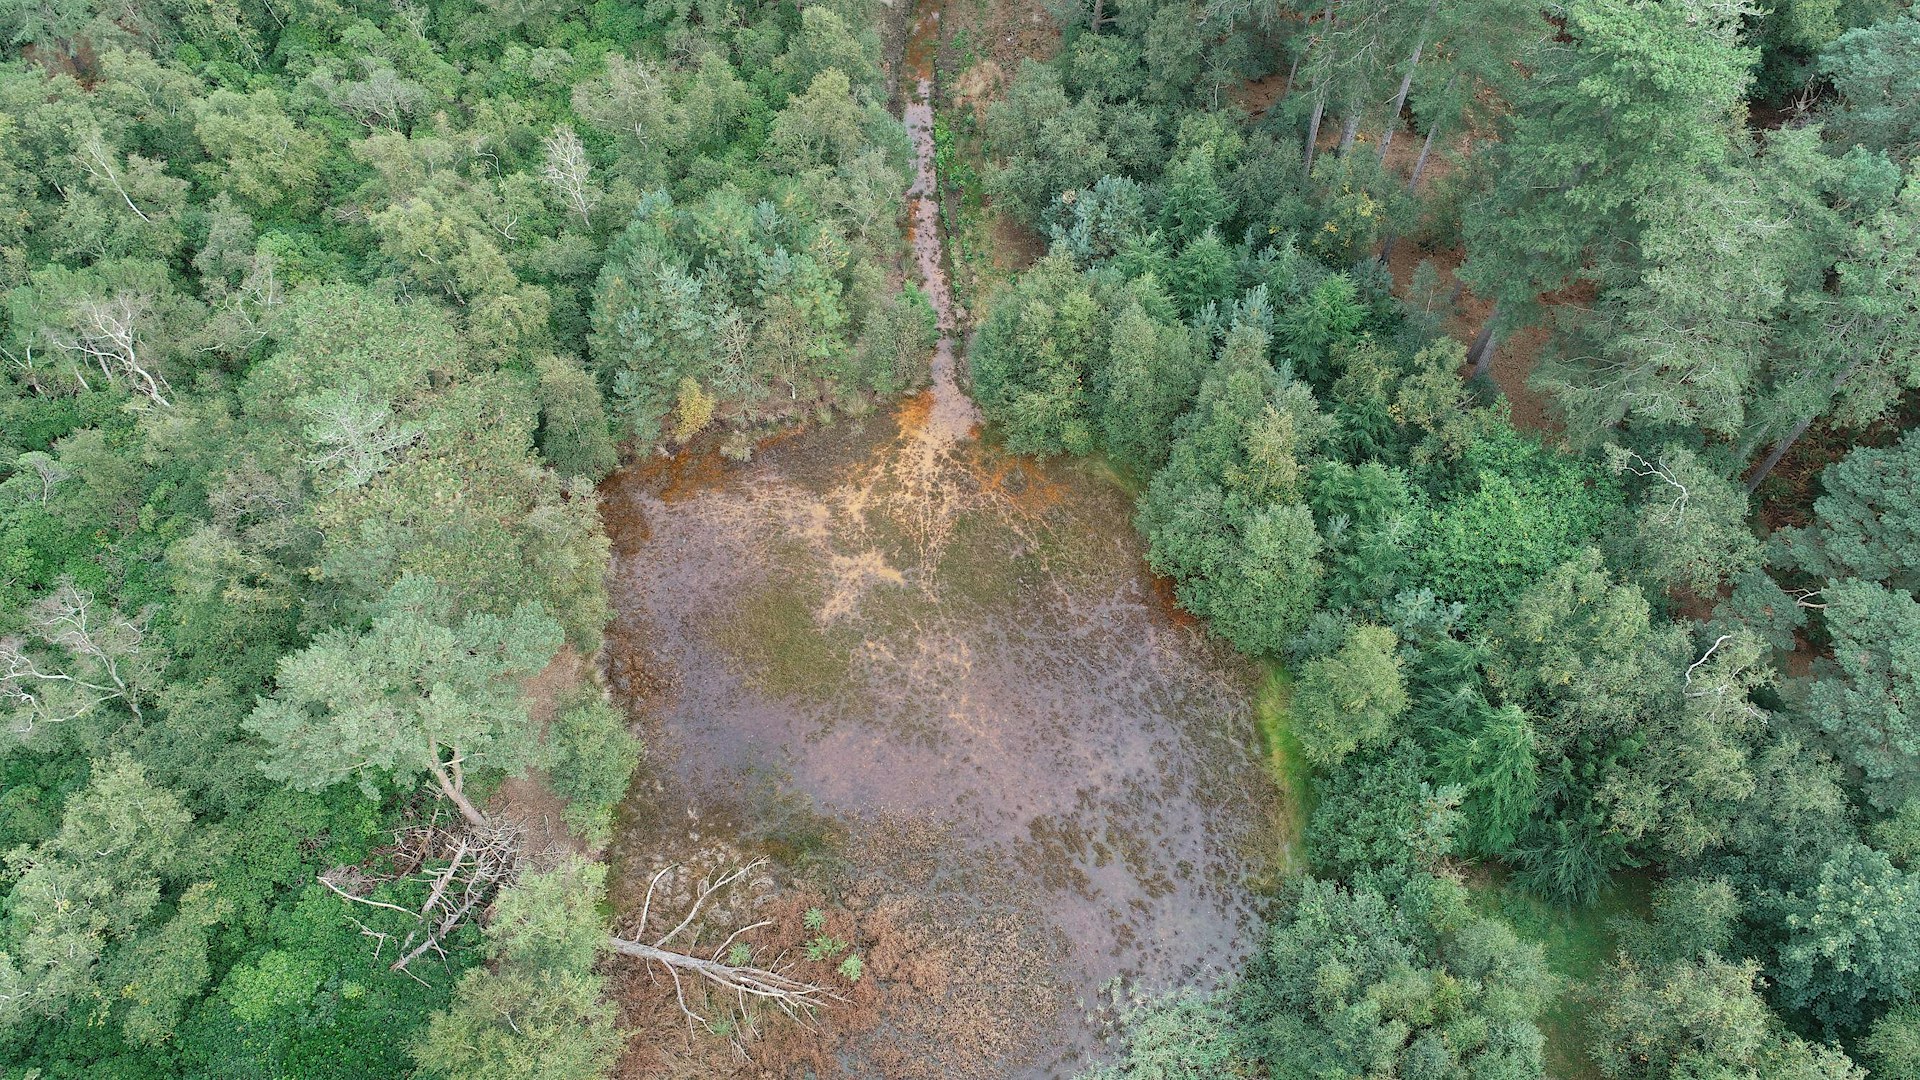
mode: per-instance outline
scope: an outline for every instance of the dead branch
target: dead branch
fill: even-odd
[[[408,909],[392,904],[373,900],[353,894],[343,889],[330,880],[328,875],[334,872],[330,871],[317,876],[318,882],[346,900],[374,907],[383,908],[410,915],[415,914]]]
[[[377,879],[359,867],[337,867],[319,876],[319,882],[346,900],[411,916],[417,923],[397,946],[398,956],[388,970],[408,972],[408,965],[429,952],[445,958],[444,940],[478,913],[486,909],[500,889],[511,883],[523,860],[523,827],[517,822],[470,824],[462,817],[453,820],[453,829],[443,828],[440,808],[436,805],[429,820],[397,829],[394,845],[375,854],[391,860],[397,870]],[[418,910],[358,895],[382,881],[418,880],[430,888]]]
[[[611,935],[608,942],[615,952],[661,965],[673,981],[678,1004],[688,1023],[712,1030],[712,1025],[687,1004],[681,973],[693,974],[733,999],[743,1021],[749,1019],[749,1002],[771,1003],[797,1022],[809,1023],[813,1009],[827,1003],[844,1002],[845,998],[827,987],[797,979],[776,968],[728,964],[719,958],[743,935],[771,924],[763,920],[733,931],[708,958],[666,946],[688,928],[716,893],[742,880],[765,862],[764,858],[733,869],[703,883],[682,918],[666,932],[648,942]],[[675,866],[669,865],[656,872],[650,880],[636,931],[644,934],[657,883]]]
[[[1699,659],[1691,663],[1684,673],[1683,681],[1685,686],[1690,688],[1692,684],[1692,677],[1695,670],[1705,663],[1712,657],[1719,647],[1731,638],[1732,634],[1722,634],[1712,644]]]
[[[609,939],[611,947],[622,954],[662,964],[671,972],[682,971],[693,973],[722,989],[772,1002],[795,1017],[822,1002],[845,1002],[845,998],[829,988],[795,979],[775,971],[746,965],[736,966],[613,936]]]
[[[130,618],[114,608],[99,614],[93,595],[74,586],[72,580],[64,577],[55,591],[32,605],[27,628],[32,637],[17,635],[0,639],[0,704],[12,712],[14,733],[26,737],[42,724],[62,723],[80,718],[109,701],[121,701],[137,719],[142,715],[133,672],[145,643],[145,629],[151,610]],[[41,661],[50,653],[66,663],[64,670]],[[30,641],[37,640],[45,647],[35,648]]]

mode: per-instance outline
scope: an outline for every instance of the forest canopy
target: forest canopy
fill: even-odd
[[[1920,15],[1898,0],[1785,0],[1768,7],[1689,0],[1100,0],[1014,5],[1046,41],[1004,68],[944,39],[935,126],[941,222],[991,214],[988,234],[1026,240],[944,328],[902,255],[915,143],[895,113],[906,12],[867,0],[556,5],[538,0],[0,1],[0,1076],[607,1077],[625,1042],[608,985],[613,954],[796,1002],[830,993],[747,962],[610,937],[604,847],[642,749],[594,668],[612,613],[598,484],[623,463],[697,444],[739,461],[774,430],[863,414],[925,384],[938,334],[959,329],[985,438],[1017,455],[1098,459],[1129,495],[1148,565],[1206,630],[1274,674],[1281,750],[1303,785],[1300,869],[1261,898],[1270,916],[1231,977],[1134,1002],[1097,1077],[1541,1078],[1562,1049],[1610,1080],[1920,1077],[1920,267]],[[574,847],[524,862],[495,804],[522,781],[551,794]],[[1519,916],[1537,904],[1592,932],[1583,967]]]

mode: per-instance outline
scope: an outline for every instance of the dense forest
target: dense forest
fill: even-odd
[[[1010,446],[1035,453],[1104,454],[1144,485],[1136,522],[1183,604],[1248,653],[1280,657],[1294,676],[1290,723],[1318,796],[1306,828],[1310,865],[1238,986],[1147,1007],[1113,1076],[1540,1076],[1542,1008],[1556,989],[1538,951],[1468,902],[1461,864],[1496,864],[1541,896],[1578,906],[1625,870],[1652,874],[1652,897],[1593,986],[1559,989],[1590,1000],[1593,1063],[1610,1078],[1915,1076],[1920,911],[1913,694],[1920,647],[1912,515],[1920,440],[1899,437],[1920,372],[1918,20],[1893,6],[1784,3],[1773,10],[1684,2],[1404,4],[1336,3],[1210,10],[1195,35],[1185,6],[1116,5],[1044,65],[1026,65],[985,121],[994,196],[1051,238],[1049,253],[992,306],[971,354],[976,396]],[[1553,330],[1530,381],[1555,407],[1552,434],[1518,429],[1488,370],[1499,340],[1537,323]],[[1423,261],[1396,296],[1384,256],[1405,243],[1461,252],[1457,280],[1488,304],[1469,346],[1442,332],[1449,302],[1436,263]],[[1286,70],[1289,93],[1253,125],[1221,106],[1221,89],[1262,71]],[[1458,145],[1447,176],[1421,187],[1438,146]],[[1424,142],[1405,174],[1384,164],[1407,139]],[[1785,459],[1818,484],[1774,482]]]
[[[587,680],[553,690],[536,716],[521,687],[560,653],[593,653],[608,617],[595,482],[616,464],[616,445],[688,438],[718,417],[742,424],[809,416],[865,394],[896,392],[932,342],[927,304],[881,272],[907,176],[904,131],[880,106],[873,10],[775,5],[704,32],[697,14],[667,5],[337,5],[9,5],[0,12],[0,222],[4,565],[0,578],[0,706],[7,716],[0,799],[0,1058],[7,1076],[596,1076],[618,1045],[595,969],[599,869],[568,856],[513,873],[441,836],[490,822],[483,807],[502,779],[542,766],[576,836],[603,839],[638,752],[624,719]]]
[[[1576,1041],[1585,1074],[1619,1080],[1920,1079],[1920,435],[1920,18],[1898,1],[1068,0],[1015,8],[1045,41],[969,102],[952,91],[986,60],[945,39],[935,134],[947,228],[1030,239],[1036,257],[1002,273],[961,274],[966,381],[990,441],[1017,455],[1096,460],[1136,498],[1134,524],[1181,607],[1288,687],[1273,740],[1297,787],[1300,859],[1236,976],[1131,1002],[1100,1078],[1542,1078],[1551,1037]],[[0,1077],[608,1077],[633,1040],[741,1037],[696,1008],[684,1033],[622,1030],[609,979],[633,963],[765,1001],[766,1023],[825,1023],[863,975],[860,956],[824,935],[816,971],[763,968],[753,950],[622,939],[600,859],[644,746],[594,664],[611,616],[599,483],[621,466],[704,444],[737,462],[776,430],[836,425],[925,384],[940,325],[902,239],[916,149],[898,113],[905,12],[877,3],[464,0],[0,0]],[[1497,895],[1606,935],[1595,970],[1563,971]],[[514,803],[545,796],[564,808],[537,838]]]

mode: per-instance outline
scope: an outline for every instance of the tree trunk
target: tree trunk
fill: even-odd
[[[1472,364],[1468,378],[1473,379],[1484,375],[1488,370],[1497,347],[1497,339],[1495,335],[1495,326],[1499,317],[1499,305],[1497,301],[1488,314],[1479,333],[1468,352],[1468,359]]]
[[[1350,106],[1350,111],[1343,128],[1341,139],[1337,151],[1338,156],[1345,157],[1350,151],[1356,137],[1360,119],[1359,106],[1355,103]]]
[[[1430,5],[1406,68],[1402,82],[1394,99],[1387,122],[1380,138],[1377,150],[1378,160],[1384,163],[1391,141],[1400,124],[1400,120],[1415,72],[1421,59],[1428,30],[1439,6],[1439,0],[1431,0]]]
[[[464,820],[473,826],[483,828],[488,824],[484,816],[465,795],[461,785],[454,782],[444,766],[437,759],[431,769],[436,785],[444,796],[454,803]]]
[[[1325,105],[1324,98],[1316,98],[1307,131],[1304,164],[1305,175],[1310,179],[1316,151],[1318,131],[1322,121]]]
[[[1422,46],[1416,46],[1407,71],[1390,109],[1389,116],[1378,141],[1377,150],[1377,161],[1384,164],[1393,138],[1401,122],[1401,116],[1412,80],[1414,67],[1418,64]]]
[[[1098,35],[1103,20],[1104,0],[1095,0],[1090,27],[1091,33]]]
[[[1745,491],[1748,496],[1752,495],[1797,441],[1810,427],[1815,417],[1810,416],[1800,421],[1786,436],[1777,442],[1766,458],[1750,477],[1745,486]]]
[[[1438,131],[1442,125],[1440,117],[1436,117],[1429,127],[1422,146],[1409,179],[1407,189],[1411,194],[1415,189],[1426,165]],[[1451,77],[1442,98],[1450,94],[1458,79],[1458,73]]]
[[[616,952],[696,975],[736,995],[744,995],[796,1007],[805,1007],[825,1001],[840,1002],[846,999],[829,988],[795,979],[775,971],[747,965],[733,965],[610,935],[607,944]]]
[[[1803,419],[1782,439],[1777,443],[1767,457],[1750,477],[1745,486],[1746,492],[1750,497],[1784,457],[1798,439],[1803,436],[1820,413],[1817,411]],[[1863,356],[1850,363],[1835,379],[1830,388],[1829,397],[1843,386],[1865,361]]]
[[[1422,148],[1417,157],[1408,182],[1408,190],[1411,194],[1415,189],[1427,163],[1439,126],[1437,122],[1428,128]]]
[[[1304,171],[1309,180],[1316,152],[1318,132],[1324,115],[1327,87],[1323,85],[1315,86],[1315,102],[1308,129],[1304,157]],[[1335,0],[1327,0],[1322,19],[1324,25],[1321,33],[1331,35],[1335,8]],[[1290,82],[1289,93],[1293,89]],[[1309,43],[1309,50],[1314,46]]]
[[[1376,261],[1383,265],[1388,264],[1398,235],[1390,232],[1384,239]]]

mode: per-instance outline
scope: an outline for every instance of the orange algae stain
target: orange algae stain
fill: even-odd
[[[1175,625],[1184,628],[1192,628],[1200,625],[1198,618],[1183,608],[1179,603],[1172,578],[1153,574],[1151,578],[1153,593],[1163,614]]]
[[[638,464],[635,470],[634,483],[663,502],[671,504],[708,490],[716,489],[724,482],[726,463],[715,445],[702,448],[685,450],[667,457],[653,456]]]
[[[931,418],[934,407],[934,392],[929,389],[902,400],[896,408],[894,415],[902,441],[917,438],[925,429]]]
[[[1016,514],[1027,517],[1037,517],[1060,506],[1069,495],[1068,487],[1047,475],[1042,465],[1034,459],[996,454],[982,458],[978,456],[971,462],[982,494],[999,501]]]

